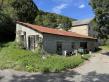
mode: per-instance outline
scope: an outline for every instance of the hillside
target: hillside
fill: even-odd
[[[35,20],[35,24],[44,26],[54,28],[61,28],[65,30],[68,30],[71,26],[72,25],[72,21],[76,20],[65,16],[64,16],[53,13],[45,12],[41,11],[40,10],[38,15],[37,15]]]

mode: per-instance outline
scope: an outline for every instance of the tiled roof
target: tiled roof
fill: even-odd
[[[89,39],[96,39],[92,37],[91,37],[78,34],[74,32],[65,31],[51,28],[40,26],[27,23],[19,22],[17,20],[17,23],[27,27],[33,29],[42,33],[54,34],[55,35],[65,36],[78,38]]]

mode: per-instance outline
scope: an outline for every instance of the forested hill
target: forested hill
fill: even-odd
[[[61,28],[65,30],[66,30],[70,29],[72,25],[72,21],[76,20],[65,16],[63,16],[58,14],[52,13],[47,12],[39,11],[39,13],[36,17],[35,20],[35,24],[44,26],[52,28]]]
[[[52,28],[59,28],[57,27],[67,30],[71,27],[71,22],[72,24],[73,19],[60,15],[53,13],[44,12],[39,10],[36,4],[34,4],[32,0],[0,0],[0,42],[3,41],[7,41],[14,40],[15,38],[15,21],[18,20],[24,22],[32,23],[35,24],[43,26],[46,26]]]

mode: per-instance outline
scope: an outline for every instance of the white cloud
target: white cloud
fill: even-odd
[[[54,13],[60,14],[64,8],[65,9],[68,5],[69,4],[64,4],[66,3],[55,6],[52,10]]]
[[[86,6],[83,4],[81,4],[78,8],[82,9],[83,8]]]

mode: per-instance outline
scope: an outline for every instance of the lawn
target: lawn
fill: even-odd
[[[100,46],[101,49],[105,50],[109,50],[109,45],[103,45],[105,46]]]
[[[13,69],[22,71],[35,72],[59,72],[63,70],[65,70],[69,68],[73,68],[78,66],[79,65],[83,63],[86,58],[89,58],[88,54],[87,56],[86,54],[85,58],[82,58],[80,55],[76,56],[72,56],[68,57],[60,56],[55,54],[51,56],[50,55],[46,57],[48,58],[44,59],[43,59],[41,55],[37,52],[34,52],[33,54],[33,52],[21,49],[17,46],[16,45],[15,43],[11,42],[12,43],[8,43],[4,45],[3,44],[1,49],[0,47],[0,69]]]

